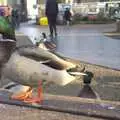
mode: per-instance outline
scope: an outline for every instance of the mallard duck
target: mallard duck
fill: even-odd
[[[55,43],[51,42],[53,41],[48,40],[48,39],[45,33],[43,31],[42,36],[40,40],[36,42],[36,46],[38,46],[38,47],[43,49],[46,50],[54,50],[56,47]],[[36,38],[35,39],[36,41]]]
[[[27,47],[28,48],[21,48],[14,52],[10,58],[10,59],[3,69],[3,73],[2,71],[4,77],[8,78],[13,81],[23,85],[30,86],[30,88],[35,87],[33,86],[38,85],[39,81],[43,81],[45,80],[48,82],[53,82],[59,85],[61,85],[63,86],[68,84],[77,78],[76,77],[76,76],[69,71],[69,69],[76,68],[78,65],[72,62],[70,62],[58,56],[53,53],[39,48],[34,48],[36,47],[31,48]],[[18,96],[14,96],[14,98],[20,98],[19,94]],[[32,91],[32,89],[28,89],[31,90],[26,92],[28,92]],[[39,101],[39,98],[36,100]]]

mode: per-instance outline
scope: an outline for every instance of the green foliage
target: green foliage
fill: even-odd
[[[88,16],[85,16],[80,19],[83,21],[88,21]]]
[[[10,35],[14,34],[14,30],[11,26],[8,19],[2,16],[0,16],[0,32],[2,33],[6,33]]]
[[[105,16],[104,11],[101,10],[97,15],[95,15],[83,16],[79,14],[75,14],[73,17],[73,23],[76,24],[82,23],[93,24],[97,24],[108,23],[113,22],[110,18],[109,16]]]

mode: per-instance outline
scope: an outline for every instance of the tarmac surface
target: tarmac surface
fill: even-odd
[[[67,114],[53,111],[39,110],[37,110],[30,108],[21,107],[13,105],[0,104],[0,117],[4,120],[26,120],[24,119],[29,120],[106,120],[104,119],[91,117],[79,115],[80,116],[74,115],[73,115],[66,113]]]
[[[78,60],[90,63],[104,66],[120,70],[120,40],[118,36],[116,36],[117,38],[117,40],[114,36],[114,38],[106,36],[104,33],[107,32],[111,32],[116,30],[116,24],[102,24],[94,25],[85,24],[81,25],[65,26],[58,26],[58,35],[56,40],[55,41],[57,45],[57,47],[56,51],[61,54],[68,57]],[[49,35],[49,33],[48,26],[43,26],[35,25],[31,22],[26,24],[27,23],[22,24],[20,28],[16,31],[22,33],[21,35],[22,37],[22,34],[26,35],[30,38],[33,43],[35,43],[34,38],[36,37],[40,37],[41,33],[44,32],[48,35]]]

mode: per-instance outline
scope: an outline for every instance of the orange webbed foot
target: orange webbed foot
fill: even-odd
[[[33,91],[31,87],[30,87],[28,91],[20,93],[16,95],[12,95],[11,98],[11,99],[18,100],[28,103],[41,103],[43,99],[42,96],[42,87],[41,82],[39,82],[37,94],[37,97],[33,97],[32,95],[32,91]]]
[[[24,101],[26,99],[32,97],[32,90],[33,92],[32,88],[30,88],[25,92],[21,92],[17,94],[11,96],[11,99]]]

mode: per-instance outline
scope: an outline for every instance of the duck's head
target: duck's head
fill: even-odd
[[[45,33],[43,31],[42,35],[45,40],[47,37]]]

